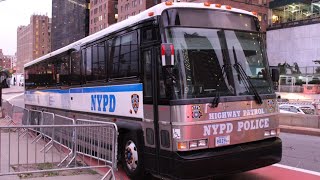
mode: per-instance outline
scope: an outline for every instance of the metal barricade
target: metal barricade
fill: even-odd
[[[29,125],[41,125],[42,123],[42,117],[43,113],[42,111],[34,110],[29,110]],[[40,133],[40,128],[35,128],[32,130],[38,133]]]
[[[22,118],[21,122],[22,120],[22,125],[30,125],[30,121],[29,116],[30,113],[28,109],[23,108],[23,114]]]
[[[31,144],[29,136],[21,137],[20,134],[20,129],[27,129],[27,131],[33,131],[33,129],[41,129],[47,132],[59,132],[60,129],[65,129],[64,132],[75,132],[71,134],[55,133],[55,142],[60,145],[67,144],[73,144],[73,147],[76,147],[77,142],[81,140],[77,138],[90,137],[91,142],[101,142],[96,144],[110,143],[110,147],[116,147],[117,139],[111,138],[111,139],[116,141],[104,142],[110,138],[108,134],[117,134],[117,130],[115,125],[102,123],[98,124],[89,124],[67,125],[36,125],[24,126],[20,125],[16,126],[0,126],[0,178],[5,175],[26,174],[50,172],[55,172],[69,170],[74,170],[78,171],[81,169],[104,168],[110,168],[108,172],[101,178],[104,179],[112,174],[112,178],[115,179],[113,167],[109,165],[117,163],[116,162],[100,163],[83,163],[83,161],[79,161],[79,153],[75,153],[78,157],[74,156],[71,160],[61,164],[61,160],[67,152],[64,151],[64,146],[52,147],[49,152],[40,152],[38,143]],[[92,132],[100,133],[105,131],[110,128],[109,133],[102,133],[97,136],[92,136]],[[91,157],[103,162],[103,161],[93,154]],[[90,153],[98,149],[88,149]],[[10,129],[18,129],[18,131],[14,132]],[[66,135],[73,136],[69,138],[65,138]],[[113,151],[112,157],[116,157]],[[70,140],[66,144],[65,140]],[[45,164],[46,168],[39,168],[44,166]],[[81,136],[76,135],[81,133]],[[102,145],[100,148],[104,148]]]
[[[13,104],[13,111],[12,120],[12,124],[17,125],[22,125],[22,122],[25,117],[24,117],[26,112],[29,111],[24,108],[18,106],[14,106]]]
[[[61,164],[69,158],[72,158],[72,155],[74,155],[74,133],[75,133],[73,129],[67,128],[68,129],[62,128],[58,128],[60,129],[54,129],[53,139],[53,143],[56,143],[60,145],[60,147],[64,147],[64,151],[68,152],[68,156],[67,154],[60,163],[59,165]],[[75,124],[75,120],[70,118],[59,115],[55,115],[54,118],[54,125],[73,125]]]
[[[42,122],[43,118],[42,120],[43,113],[42,111],[34,110],[29,110],[29,125],[42,125]],[[36,133],[36,136],[32,142],[33,144],[33,142],[37,142],[43,137],[41,131],[40,133],[40,128],[35,128],[33,129],[29,129]]]
[[[13,116],[13,106],[10,102],[6,101],[3,101],[2,104],[2,109],[5,116],[5,120],[9,121],[7,125],[9,125],[11,123]]]
[[[43,137],[50,139],[50,141],[39,151],[41,151],[45,150],[46,152],[50,150],[54,145],[54,139],[53,141],[54,133],[54,129],[42,128],[40,128],[40,132],[41,132]],[[54,117],[55,117],[54,113],[47,112],[43,112],[42,117],[42,125],[54,125]]]
[[[117,142],[118,136],[118,132],[117,127],[115,123],[99,121],[86,120],[82,119],[77,119],[75,123],[79,125],[92,124],[90,125],[96,124],[100,124],[106,126],[106,127],[102,129],[94,128],[81,128],[77,133],[76,153],[89,158],[90,160],[95,159],[99,164],[101,160],[103,163],[112,164],[113,169],[117,169],[117,154],[118,146]]]

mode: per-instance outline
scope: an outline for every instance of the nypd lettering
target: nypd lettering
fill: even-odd
[[[235,131],[239,132],[253,130],[260,129],[269,128],[270,124],[269,123],[269,118],[261,118],[263,119],[250,120],[242,121],[238,121],[235,125],[237,126],[235,127],[234,128],[234,124],[229,122],[227,123],[223,123],[211,124],[203,126],[204,131],[203,136],[207,136],[225,134],[229,134]]]
[[[114,95],[100,94],[102,95],[91,95],[91,111],[108,112],[115,112],[116,103],[116,99]]]
[[[252,116],[256,115],[265,114],[263,107],[258,109],[240,110],[235,111],[217,112],[213,113],[209,113],[209,119],[212,120],[216,120],[230,118],[236,118],[241,117]]]

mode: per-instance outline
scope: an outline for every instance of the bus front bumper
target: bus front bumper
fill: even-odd
[[[282,156],[282,142],[280,138],[276,137],[263,140],[228,147],[218,148],[193,152],[181,152],[172,154],[171,158],[162,157],[161,167],[161,174],[171,179],[200,179],[231,174],[238,173],[271,165],[280,161]]]

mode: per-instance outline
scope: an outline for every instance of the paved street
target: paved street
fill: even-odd
[[[294,167],[320,172],[320,137],[304,135],[293,134],[285,133],[281,133],[281,137],[283,142],[283,158],[280,164],[282,164]]]

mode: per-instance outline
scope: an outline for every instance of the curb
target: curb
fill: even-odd
[[[290,126],[280,125],[280,132],[290,133],[306,135],[316,136],[320,136],[320,129],[314,128],[300,127],[294,126]]]
[[[2,94],[6,94],[19,93],[23,93],[25,91],[14,91],[12,92],[2,92]]]

